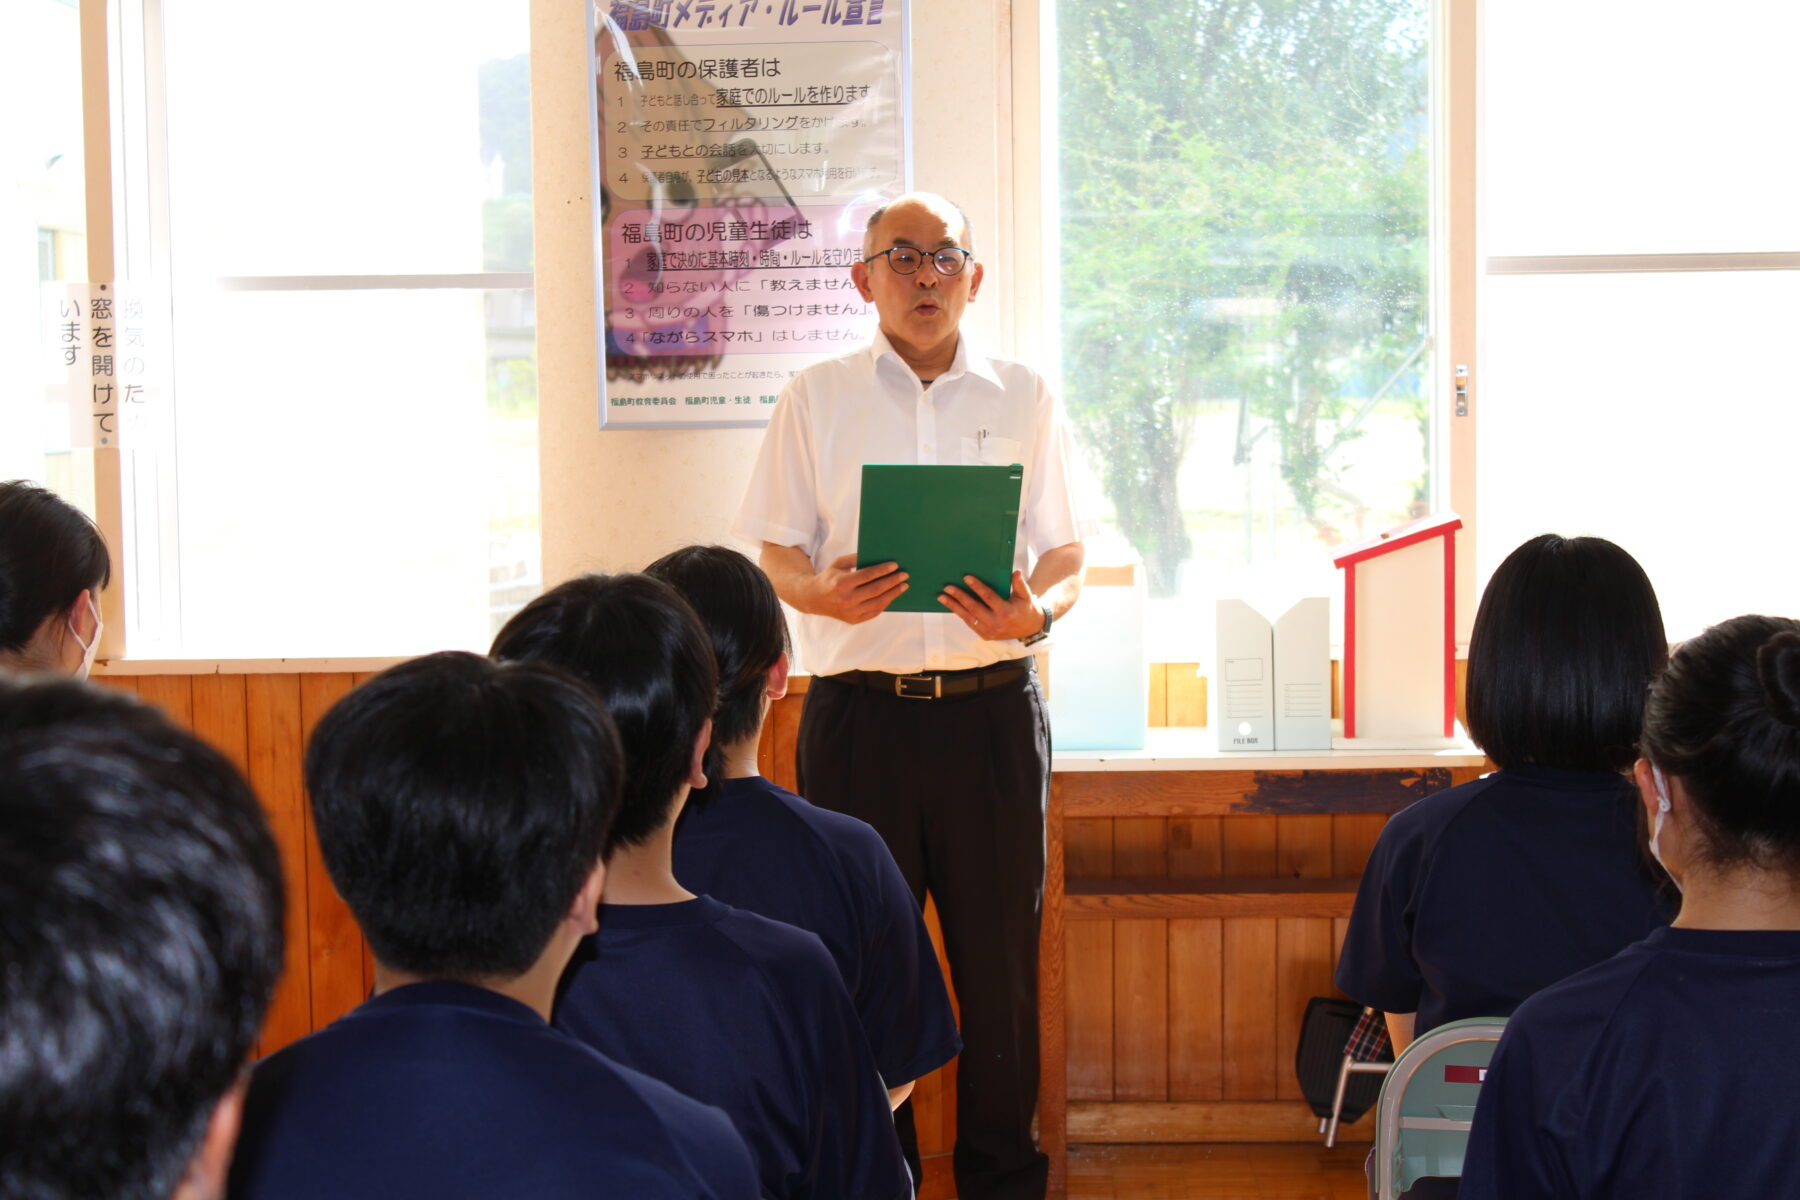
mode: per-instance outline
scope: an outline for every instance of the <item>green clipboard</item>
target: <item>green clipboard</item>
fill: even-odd
[[[863,466],[857,552],[859,567],[892,561],[909,575],[908,588],[886,611],[942,613],[949,611],[936,599],[948,585],[967,589],[963,576],[974,575],[1002,596],[1010,598],[1022,483],[1023,466],[901,465],[869,464]]]

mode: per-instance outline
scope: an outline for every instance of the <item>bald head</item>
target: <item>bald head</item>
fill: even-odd
[[[957,204],[938,194],[926,192],[905,193],[887,202],[872,213],[865,228],[863,254],[865,259],[885,247],[878,236],[881,224],[889,215],[908,216],[919,213],[928,213],[937,217],[949,231],[958,246],[973,251],[972,227],[966,214]]]

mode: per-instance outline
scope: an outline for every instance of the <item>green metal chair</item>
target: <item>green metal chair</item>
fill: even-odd
[[[1396,1200],[1420,1179],[1429,1176],[1459,1178],[1480,1085],[1505,1024],[1505,1018],[1470,1018],[1442,1025],[1415,1039],[1392,1065],[1378,1101],[1370,1192],[1372,1200]]]

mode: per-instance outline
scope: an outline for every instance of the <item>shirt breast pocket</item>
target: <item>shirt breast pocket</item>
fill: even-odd
[[[1021,443],[1017,440],[989,435],[984,438],[962,438],[964,465],[1008,465],[1021,462]]]

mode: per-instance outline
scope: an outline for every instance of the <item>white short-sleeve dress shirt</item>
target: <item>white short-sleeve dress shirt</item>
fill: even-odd
[[[1081,540],[1085,529],[1076,508],[1076,458],[1060,407],[1038,374],[1017,361],[982,354],[963,335],[951,368],[926,388],[879,331],[870,346],[801,371],[785,388],[772,417],[733,532],[748,541],[800,547],[817,570],[856,549],[862,466],[871,463],[958,465],[1023,465],[1021,516],[1014,565],[1029,577],[1032,563],[1047,550]],[[858,625],[804,613],[800,619],[800,646],[806,669],[821,676],[855,669],[902,673],[974,668],[1028,655],[1021,641],[985,642],[947,609],[942,613],[885,613]]]

